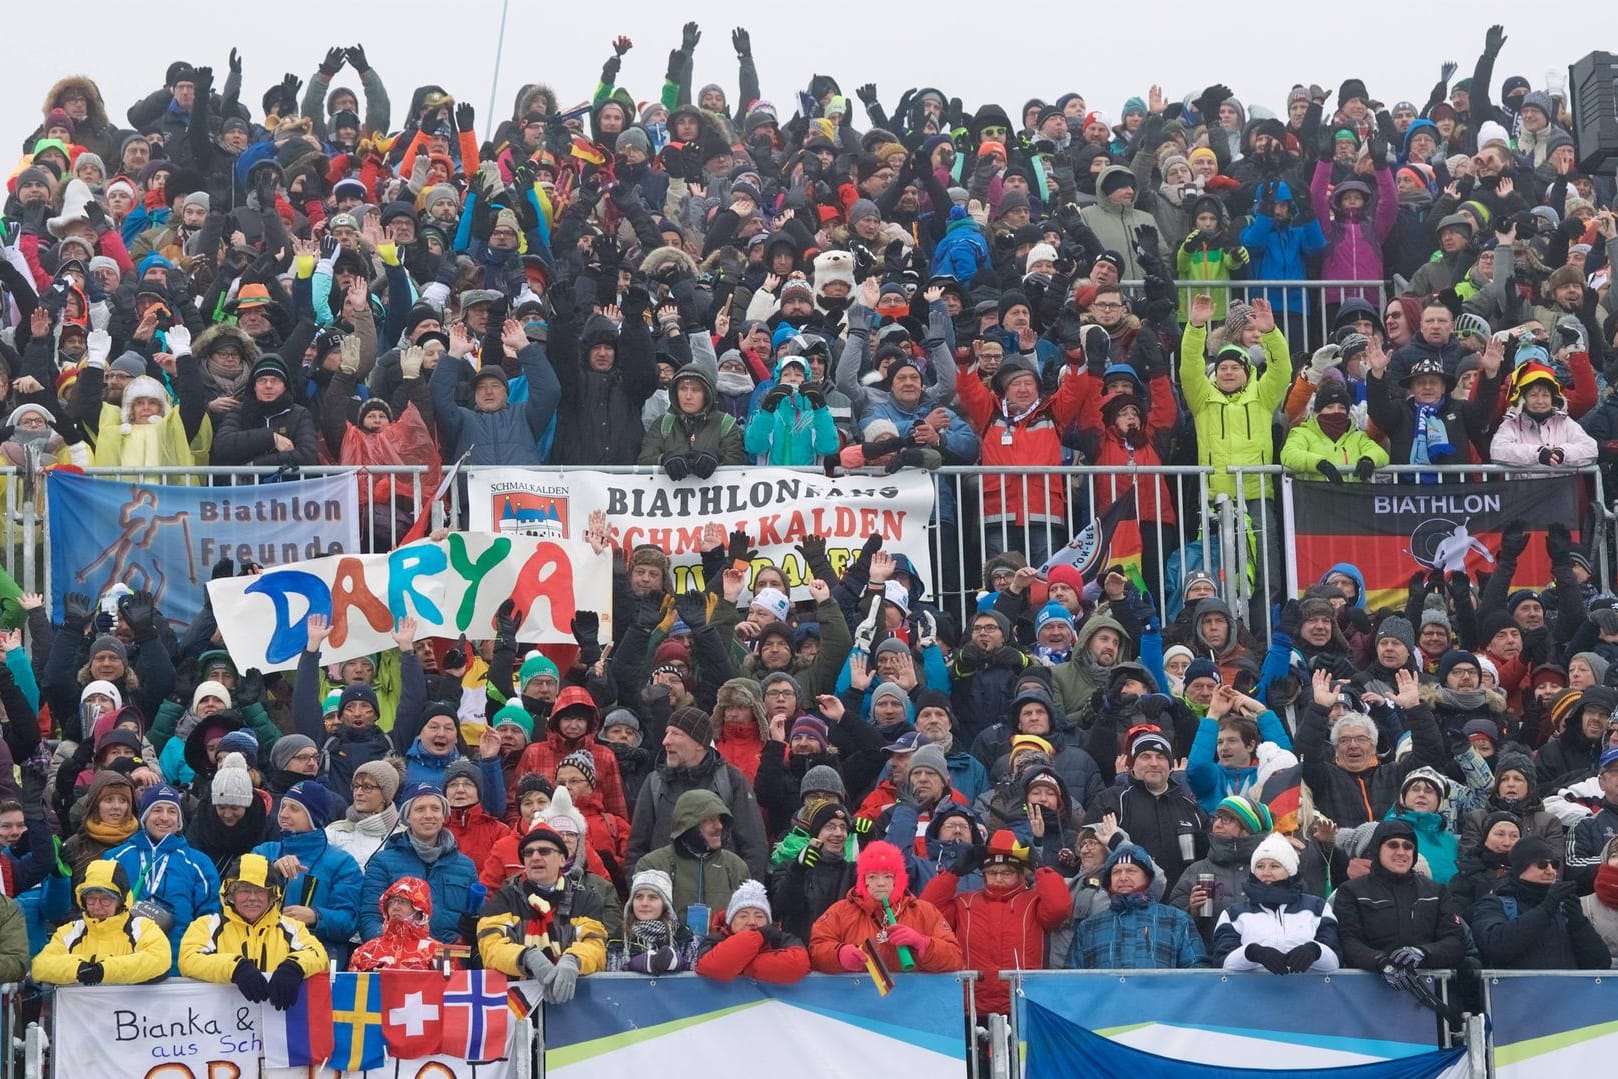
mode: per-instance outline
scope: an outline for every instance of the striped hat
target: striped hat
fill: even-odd
[[[1240,795],[1232,795],[1218,802],[1215,812],[1224,811],[1228,813],[1244,826],[1249,834],[1259,835],[1272,831],[1274,827],[1273,819],[1267,806],[1261,802],[1254,801]]]

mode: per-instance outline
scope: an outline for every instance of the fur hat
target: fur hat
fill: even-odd
[[[852,291],[855,285],[854,274],[854,261],[852,253],[845,251],[834,250],[823,252],[815,257],[813,266],[814,270],[813,276],[816,294],[822,294],[825,286],[834,281],[844,281]]]
[[[856,865],[856,879],[854,890],[860,896],[869,898],[865,883],[865,877],[872,872],[884,872],[894,874],[892,900],[896,900],[907,891],[909,882],[903,854],[895,845],[879,840],[868,844],[860,853]]]

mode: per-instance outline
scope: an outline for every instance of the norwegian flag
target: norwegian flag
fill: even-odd
[[[453,973],[443,992],[444,1021],[441,1052],[473,1062],[497,1060],[506,1057],[511,1015],[508,1005],[506,976],[501,972],[490,970],[460,970]]]
[[[392,1058],[406,1060],[425,1058],[439,1053],[444,1029],[443,1014],[445,980],[438,971],[382,971],[381,975],[382,995],[383,1036]]]

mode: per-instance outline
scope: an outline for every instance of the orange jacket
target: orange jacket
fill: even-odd
[[[846,973],[837,954],[845,943],[857,946],[877,935],[888,922],[882,906],[851,889],[846,897],[831,906],[813,925],[810,949],[813,970],[826,973]],[[935,906],[905,892],[893,905],[897,923],[911,927],[933,940],[922,955],[915,957],[915,971],[923,973],[951,973],[961,968],[962,952],[952,929]],[[896,946],[885,941],[877,946],[877,952],[892,973],[899,973],[902,969]]]

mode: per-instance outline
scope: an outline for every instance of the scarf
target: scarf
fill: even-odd
[[[1440,707],[1457,711],[1473,711],[1487,706],[1487,696],[1484,690],[1466,691],[1456,691],[1443,687],[1435,689],[1436,702]]]
[[[421,841],[410,832],[405,833],[412,848],[420,859],[426,866],[431,867],[445,854],[455,850],[454,838],[445,828],[430,842]]]
[[[82,826],[85,833],[98,843],[108,847],[118,845],[128,840],[134,834],[139,824],[133,817],[121,825],[109,825],[94,817],[86,817]]]
[[[628,927],[628,936],[635,945],[646,951],[655,951],[672,944],[673,928],[668,921],[659,919],[650,921],[637,921]]]
[[[1594,883],[1594,893],[1599,902],[1610,909],[1618,909],[1618,867],[1610,864],[1603,864],[1598,869]]]
[[[1412,442],[1410,464],[1434,464],[1433,457],[1454,455],[1454,448],[1449,442],[1447,432],[1438,414],[1448,398],[1441,398],[1433,405],[1417,404],[1414,429],[1415,436]],[[1420,483],[1438,483],[1438,475],[1423,473],[1417,478]]]
[[[246,386],[251,373],[251,367],[244,361],[237,375],[228,376],[216,371],[211,354],[208,359],[201,364],[201,374],[203,382],[213,396],[225,396],[240,397]]]
[[[1334,442],[1342,438],[1351,426],[1352,418],[1347,412],[1336,412],[1317,415],[1316,419],[1322,431]]]
[[[398,822],[398,809],[389,804],[384,810],[373,813],[364,813],[351,805],[346,812],[345,819],[354,826],[356,832],[373,836],[385,836],[394,831]]]
[[[1043,645],[1036,645],[1034,651],[1036,657],[1052,665],[1069,662],[1072,657],[1072,649],[1057,650]]]
[[[716,381],[718,391],[722,394],[732,396],[750,393],[754,387],[754,383],[750,375],[744,372],[719,371]]]
[[[1110,899],[1110,906],[1114,912],[1123,913],[1133,910],[1145,910],[1150,903],[1150,897],[1144,893],[1138,892],[1119,895],[1114,893]]]

